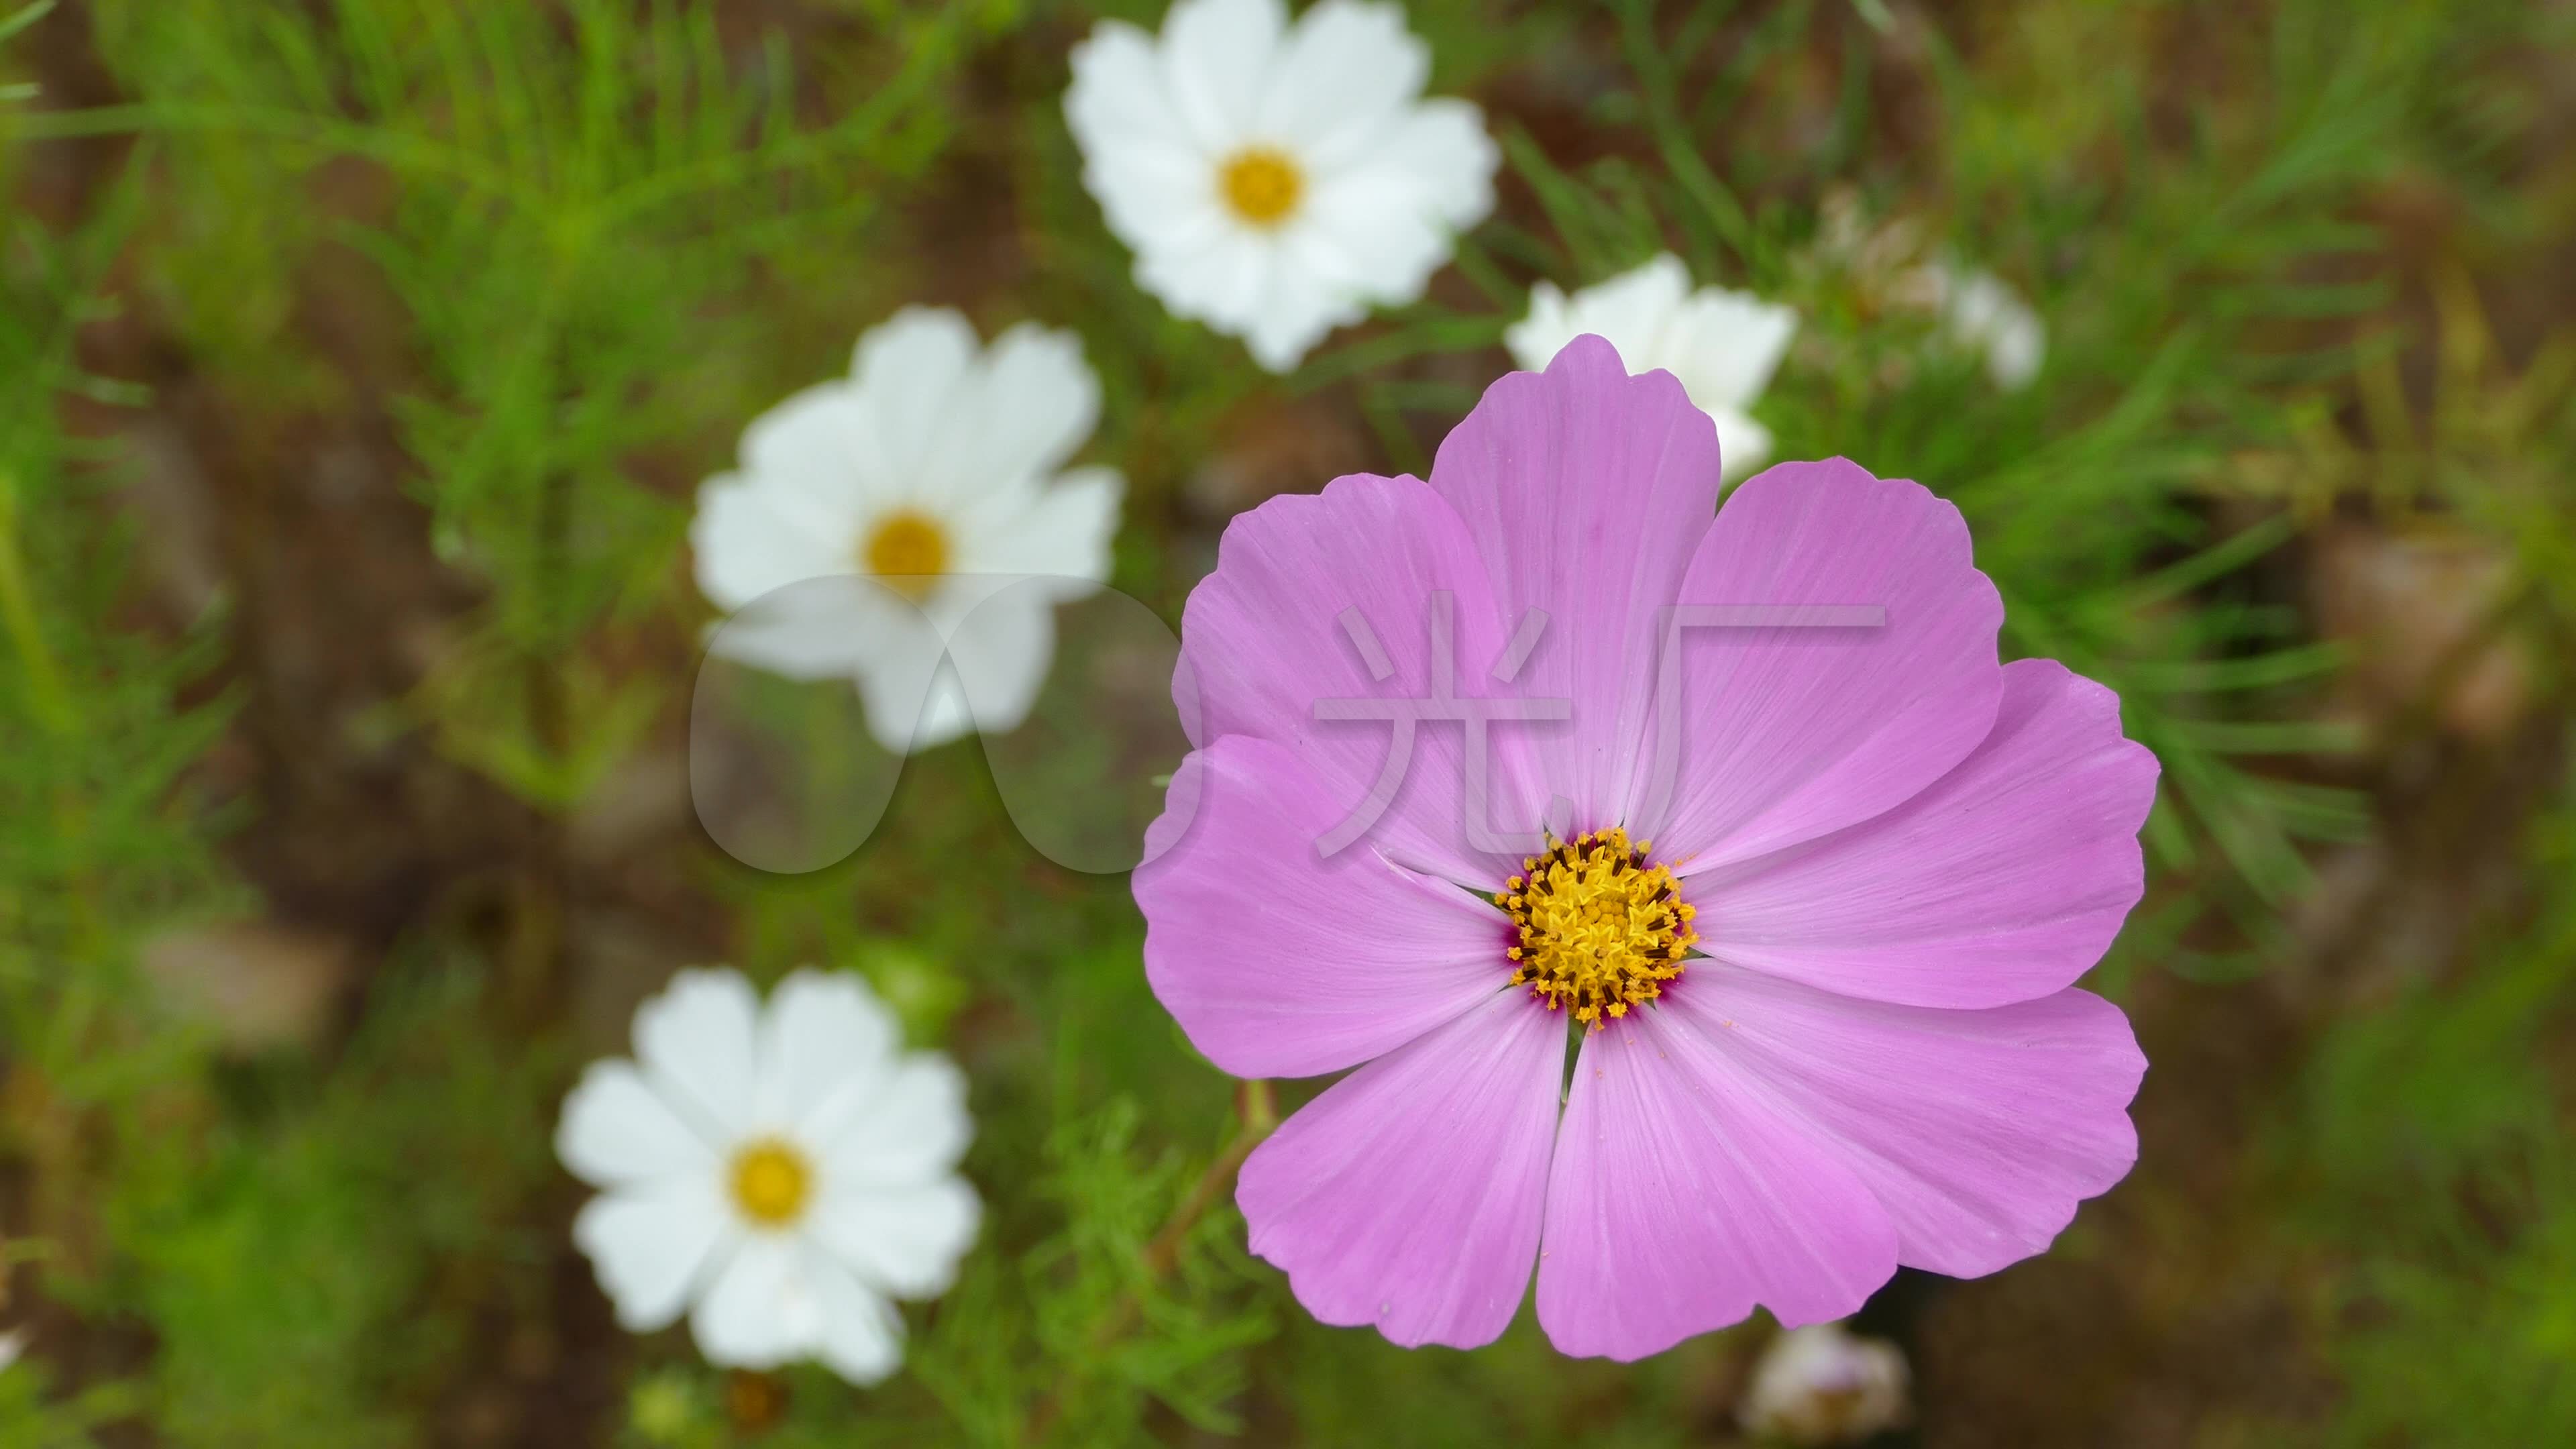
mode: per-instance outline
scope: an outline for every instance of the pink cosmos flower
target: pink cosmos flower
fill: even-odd
[[[1185,613],[1184,660],[1200,716],[1136,882],[1152,988],[1205,1056],[1242,1077],[1349,1073],[1293,1116],[1245,1162],[1237,1191],[1255,1253],[1284,1269],[1299,1300],[1323,1322],[1373,1325],[1397,1344],[1482,1345],[1509,1325],[1535,1271],[1538,1321],[1561,1351],[1634,1360],[1763,1308],[1791,1326],[1849,1315],[1901,1265],[1978,1276],[2038,1252],[2136,1158],[2128,1105],[2145,1067],[2123,1013],[2071,984],[2101,956],[2143,890],[2137,833],[2155,792],[2155,759],[2122,735],[2114,695],[2048,660],[1997,662],[2001,605],[1951,504],[1842,460],[1774,466],[1715,506],[1721,466],[1712,424],[1667,372],[1630,378],[1608,343],[1583,338],[1539,374],[1506,375],[1440,447],[1430,481],[1357,475],[1238,517]],[[1488,799],[1466,787],[1475,729],[1424,716],[1393,794],[1381,785],[1402,700],[1568,700],[1563,716],[1486,727]],[[1787,607],[1758,627],[1685,631],[1658,688],[1668,605]],[[1363,837],[1328,852],[1336,828],[1374,789],[1387,805]],[[1512,854],[1480,848],[1469,805],[1533,842]]]

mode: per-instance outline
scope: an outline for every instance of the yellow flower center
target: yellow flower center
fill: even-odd
[[[1607,1020],[1625,1016],[1632,1005],[1659,996],[1662,984],[1683,974],[1686,949],[1696,940],[1693,907],[1682,901],[1668,868],[1647,865],[1651,842],[1630,842],[1622,830],[1614,828],[1555,843],[1544,854],[1524,860],[1525,876],[1514,876],[1492,900],[1507,911],[1516,930],[1516,942],[1505,953],[1514,966],[1511,984],[1525,985],[1552,1010],[1564,1009],[1597,1032]]]
[[[813,1187],[811,1167],[804,1155],[793,1146],[776,1138],[755,1140],[738,1151],[732,1161],[731,1190],[736,1207],[754,1223],[767,1228],[783,1228],[796,1222],[804,1213]]]
[[[1228,204],[1239,218],[1255,227],[1277,227],[1296,209],[1305,188],[1305,178],[1293,158],[1276,148],[1256,145],[1237,152],[1224,163],[1220,176],[1221,191]]]
[[[948,537],[937,521],[918,512],[902,509],[883,518],[868,536],[859,553],[864,569],[898,592],[917,602],[928,594],[939,576],[946,572],[949,556]]]

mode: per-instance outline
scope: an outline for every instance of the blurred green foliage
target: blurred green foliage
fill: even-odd
[[[1266,412],[1348,408],[1386,468],[1415,470],[1493,372],[1529,281],[1593,282],[1670,247],[1701,277],[1794,302],[1802,337],[1760,410],[1786,458],[1845,453],[1958,501],[2008,605],[2007,648],[2058,657],[2114,686],[2169,784],[2149,834],[2157,885],[2097,983],[2119,995],[2161,973],[2262,991],[2323,848],[2392,828],[2322,703],[2349,658],[2277,584],[2284,557],[2336,508],[2451,517],[2509,552],[2508,624],[2539,640],[2534,693],[2564,735],[2576,571],[2568,344],[2508,369],[2464,302],[2410,312],[2387,193],[2438,177],[2462,267],[2576,233],[2569,179],[2525,174],[2546,88],[2521,63],[2576,48],[2567,10],[2490,0],[2281,0],[2259,7],[2051,0],[1939,18],[1884,4],[1409,4],[1443,89],[1483,96],[1506,154],[1505,204],[1425,301],[1339,338],[1283,382],[1139,293],[1087,195],[1059,111],[1065,52],[1096,11],[1020,0],[837,3],[101,0],[43,18],[94,51],[114,100],[69,107],[6,91],[0,181],[24,190],[77,145],[117,149],[70,215],[12,212],[0,249],[0,1202],[16,1287],[46,1304],[37,1354],[0,1377],[0,1449],[115,1441],[234,1446],[606,1441],[665,1449],[766,1445],[1252,1442],[1707,1444],[1759,1327],[1713,1336],[1636,1367],[1559,1360],[1526,1322],[1490,1351],[1409,1353],[1310,1321],[1242,1247],[1223,1182],[1238,1129],[1224,1078],[1190,1054],[1145,987],[1123,883],[1076,879],[1029,856],[964,747],[917,761],[860,857],[799,881],[754,877],[693,847],[673,874],[731,960],[767,979],[808,961],[862,972],[973,1073],[986,1234],[954,1292],[914,1316],[907,1371],[865,1394],[809,1369],[748,1392],[671,1333],[617,1336],[562,1234],[578,1196],[548,1147],[556,1100],[583,1055],[618,1047],[566,1005],[559,940],[577,915],[555,833],[671,727],[702,607],[682,565],[689,487],[725,464],[742,421],[843,362],[852,336],[906,300],[963,296],[987,330],[1027,315],[1079,330],[1107,393],[1097,453],[1132,481],[1116,583],[1173,613],[1194,576],[1186,485]],[[432,555],[474,598],[387,728],[426,739],[538,823],[500,930],[459,909],[411,917],[322,1040],[243,1058],[170,1009],[138,965],[156,934],[256,908],[225,846],[259,824],[249,798],[203,786],[256,681],[225,673],[237,600],[174,622],[141,606],[123,424],[156,405],[150,388],[84,366],[83,335],[125,325],[165,335],[245,433],[350,412],[385,418]],[[2290,1441],[2498,1445],[2576,1440],[2576,1183],[2563,1070],[2576,952],[2576,815],[2559,744],[2532,785],[2521,869],[2545,888],[2366,1008],[2326,1014],[2265,1121],[2261,1176],[2300,1324],[2342,1388]],[[2049,363],[2034,387],[2006,394],[1889,296],[1897,269],[1938,256],[1996,269],[2048,318]],[[376,333],[337,351],[315,343],[317,304]],[[2430,352],[2442,385],[2410,398],[2398,359]],[[987,245],[1008,258],[965,280],[949,254]],[[316,274],[362,279],[315,304]]]

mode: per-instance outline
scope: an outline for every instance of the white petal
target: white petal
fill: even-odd
[[[1071,584],[1103,582],[1108,576],[1124,485],[1120,473],[1109,467],[1090,467],[1067,472],[1051,486],[998,493],[960,520],[960,573],[1054,578]],[[1057,598],[1074,597],[1088,591],[1072,586],[1054,592]]]
[[[1150,37],[1122,22],[1103,22],[1072,54],[1073,81],[1066,98],[1068,122],[1084,157],[1084,182],[1101,204],[1111,230],[1133,250],[1196,250],[1231,228],[1216,194],[1217,157],[1202,146],[1172,105],[1163,78],[1161,59]]]
[[[1204,162],[1211,155],[1200,147],[1173,102],[1154,38],[1127,22],[1106,19],[1070,53],[1071,82],[1066,95],[1067,122],[1084,151],[1159,146]]]
[[[742,473],[768,492],[773,506],[790,524],[828,538],[847,539],[854,522],[889,483],[884,438],[867,412],[858,389],[844,379],[805,388],[756,418],[745,430],[739,449]]]
[[[1750,416],[1737,412],[1722,412],[1713,415],[1719,442],[1723,478],[1730,480],[1746,476],[1770,457],[1774,439],[1768,428]]]
[[[838,1182],[913,1186],[936,1180],[951,1172],[972,1138],[972,1121],[965,1108],[966,1084],[963,1075],[947,1058],[935,1053],[917,1053],[907,1057],[882,1089],[861,1101],[852,1101],[840,1120],[817,1131],[816,1150]]]
[[[1362,320],[1368,312],[1363,297],[1378,289],[1332,288],[1318,272],[1290,257],[1275,254],[1243,335],[1253,359],[1267,370],[1281,375],[1293,369],[1309,350],[1337,327]]]
[[[1793,1443],[1855,1442],[1903,1424],[1908,1416],[1910,1370],[1901,1350],[1886,1340],[1855,1337],[1839,1322],[1794,1327],[1766,1346],[1737,1405],[1738,1422],[1766,1441]]]
[[[2045,357],[2045,329],[2037,314],[2007,290],[2005,303],[1988,329],[1987,358],[1990,379],[2000,388],[2009,391],[2027,386],[2038,374]]]
[[[2036,376],[2045,354],[2045,328],[2039,317],[2010,285],[1991,272],[1962,270],[1944,265],[1926,269],[1934,284],[1928,290],[1941,299],[1943,328],[1957,344],[1984,352],[1990,378],[1999,388],[2012,391],[2026,385]]]
[[[912,748],[917,752],[975,734],[977,725],[952,660],[943,660],[924,705]]]
[[[1001,334],[975,371],[968,415],[955,420],[965,432],[965,457],[959,482],[980,490],[1051,474],[1087,439],[1098,418],[1100,384],[1083,358],[1080,340],[1072,333],[1022,323]]]
[[[707,648],[712,655],[802,679],[850,678],[872,669],[907,626],[923,627],[919,608],[870,577],[848,573],[822,575],[786,584],[748,601],[710,633]]]
[[[594,1199],[583,1207],[573,1225],[573,1241],[592,1262],[596,1278],[614,1306],[620,1325],[633,1332],[651,1332],[674,1322],[731,1229],[712,1175],[617,1191]]]
[[[1989,377],[1997,387],[2011,392],[2026,386],[2038,375],[2045,354],[2045,333],[2035,316],[2026,316],[2001,327],[1989,346],[1987,354]]]
[[[862,980],[854,974],[806,969],[792,973],[771,992],[761,1023],[756,1119],[764,1129],[786,1129],[803,1123],[837,1093],[872,1091],[894,1067],[901,1044],[900,1026]]]
[[[1113,155],[1096,154],[1085,167],[1084,182],[1101,203],[1111,231],[1141,256],[1188,257],[1225,241],[1246,236],[1245,229],[1228,214],[1218,194],[1214,164],[1192,158],[1185,169],[1155,160],[1152,154],[1131,152]]]
[[[1580,333],[1574,325],[1567,296],[1551,282],[1541,280],[1532,288],[1530,309],[1523,319],[1507,327],[1503,338],[1518,370],[1542,372],[1558,351]]]
[[[1746,408],[1761,395],[1785,353],[1798,322],[1794,309],[1765,302],[1751,294],[1712,287],[1694,293],[1675,318],[1667,336],[1666,363],[1682,380],[1694,403],[1713,414]]]
[[[1377,294],[1412,269],[1431,270],[1448,254],[1452,241],[1446,228],[1429,215],[1359,206],[1345,193],[1332,195],[1300,224],[1282,230],[1276,243],[1286,267],[1319,298],[1343,301],[1341,321],[1354,321],[1365,315],[1364,299]]]
[[[858,674],[858,687],[870,732],[881,746],[898,755],[916,752],[955,737],[945,720],[932,714],[940,676],[947,672],[945,645],[934,622],[917,611],[908,618],[882,631],[871,643],[871,652]]]
[[[1162,31],[1162,72],[1176,111],[1209,154],[1222,155],[1246,137],[1280,42],[1285,20],[1282,0],[1178,0],[1168,12]]]
[[[749,982],[737,972],[721,969],[689,969],[678,972],[663,992],[648,1000],[637,1010],[633,1033],[638,1055],[658,1091],[680,1111],[695,1110],[709,1136],[727,1141],[739,1136],[750,1120],[755,1075],[753,1063],[759,1000]]]
[[[1176,108],[1164,80],[1163,61],[1152,37],[1122,21],[1104,21],[1070,53],[1071,81],[1066,97],[1067,123],[1088,161],[1097,165],[1105,156],[1134,160],[1152,170],[1187,170],[1201,177],[1214,160]]]
[[[1256,361],[1273,372],[1286,372],[1334,326],[1365,316],[1365,305],[1353,293],[1332,294],[1292,256],[1282,239],[1231,226],[1218,241],[1192,252],[1150,251],[1140,254],[1137,271],[1139,286],[1163,300],[1176,315],[1199,319],[1223,334],[1244,338]]]
[[[851,550],[856,523],[845,519],[836,528],[794,516],[794,502],[778,484],[737,475],[719,475],[702,486],[690,536],[700,592],[720,608],[733,611],[778,588],[800,580],[855,568]]]
[[[875,434],[883,440],[883,466],[889,471],[888,486],[918,499],[927,489],[936,497],[936,481],[956,477],[956,429],[948,425],[950,411],[964,392],[980,346],[973,328],[961,314],[948,308],[907,307],[862,337],[854,357],[853,378]]]
[[[1523,369],[1538,370],[1575,336],[1593,333],[1610,342],[1632,375],[1663,369],[1676,374],[1696,406],[1716,420],[1727,478],[1742,477],[1771,453],[1771,434],[1744,411],[1762,392],[1785,351],[1796,324],[1795,311],[1744,293],[1711,287],[1692,291],[1688,270],[1678,258],[1666,252],[1643,265],[1566,298],[1547,282],[1534,287],[1530,314],[1505,337]]]
[[[568,1170],[596,1187],[713,1173],[718,1150],[661,1095],[632,1064],[621,1060],[594,1062],[566,1098],[556,1137],[556,1151]]]
[[[896,1297],[918,1299],[937,1296],[953,1284],[957,1262],[973,1241],[980,1221],[980,1204],[971,1187],[957,1178],[942,1178],[926,1184],[895,1187],[866,1182],[842,1183],[833,1180],[831,1162],[825,1162],[826,1187],[805,1230],[876,1290]]]
[[[1689,288],[1689,275],[1678,258],[1664,253],[1638,267],[1566,297],[1544,281],[1534,288],[1532,312],[1517,328],[1523,339],[1514,343],[1516,359],[1524,370],[1543,370],[1562,347],[1580,335],[1599,335],[1610,343],[1631,375],[1667,366],[1663,344],[1667,323],[1683,307]]]
[[[820,1249],[809,1249],[809,1272],[823,1313],[818,1355],[827,1366],[849,1382],[867,1386],[882,1381],[900,1364],[904,1324],[891,1302],[864,1286],[847,1268],[832,1262]]]
[[[1410,107],[1393,126],[1370,133],[1354,163],[1318,178],[1318,189],[1380,196],[1413,214],[1426,214],[1450,230],[1463,230],[1482,220],[1492,207],[1492,179],[1500,160],[1500,152],[1484,128],[1481,112],[1473,103],[1453,98],[1434,98]]]
[[[1148,248],[1139,251],[1136,270],[1139,287],[1163,301],[1177,315],[1202,321],[1230,335],[1240,335],[1258,306],[1273,247],[1266,238],[1257,237],[1230,225],[1205,244],[1194,248]]]
[[[1052,661],[1055,634],[1052,598],[1046,585],[1032,582],[1010,586],[979,604],[949,637],[949,662],[962,689],[974,731],[1003,735],[1024,722],[1048,675]]]
[[[1292,144],[1316,166],[1330,168],[1352,160],[1368,137],[1388,126],[1397,110],[1419,96],[1430,69],[1429,47],[1407,31],[1402,11],[1394,5],[1325,0],[1305,13],[1286,36],[1261,93],[1253,127],[1255,134]]]
[[[1632,373],[1648,369],[1639,365],[1650,353],[1655,359],[1649,366],[1662,366],[1660,339],[1667,325],[1690,301],[1691,278],[1685,264],[1674,254],[1662,253],[1636,268],[1577,294],[1576,305],[1583,331],[1599,332],[1616,344],[1620,336],[1629,337],[1640,356],[1629,363]]]
[[[1317,228],[1349,259],[1335,279],[1339,299],[1399,305],[1419,297],[1430,275],[1450,257],[1454,231],[1481,219],[1491,205],[1490,180],[1497,156],[1474,107],[1463,102],[1437,99],[1415,108],[1398,126],[1373,136],[1366,161],[1317,179],[1314,196],[1297,229]],[[1299,251],[1309,257],[1321,241],[1306,241]]]
[[[821,1299],[804,1268],[809,1248],[792,1235],[758,1232],[742,1235],[731,1257],[719,1269],[691,1315],[692,1334],[703,1355],[721,1366],[766,1369],[809,1354],[821,1346],[825,1322]]]

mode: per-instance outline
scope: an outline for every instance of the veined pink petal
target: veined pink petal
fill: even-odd
[[[1311,767],[1326,799],[1346,815],[1370,797],[1395,746],[1397,727],[1385,719],[1317,719],[1319,701],[1362,698],[1415,708],[1446,686],[1460,699],[1501,693],[1489,673],[1505,642],[1501,622],[1465,525],[1429,487],[1416,479],[1355,475],[1336,480],[1319,495],[1277,497],[1233,521],[1223,537],[1217,570],[1191,594],[1183,623],[1183,663],[1199,701],[1195,720],[1183,691],[1184,723],[1200,746],[1232,733],[1286,745]],[[1490,890],[1518,867],[1518,856],[1471,850],[1464,817],[1466,725],[1428,719],[1416,728],[1398,791],[1354,850],[1373,845],[1407,866]],[[1491,726],[1490,823],[1530,831],[1539,824],[1538,806],[1523,801],[1520,724]],[[1453,646],[1449,680],[1433,678],[1434,594],[1448,594]]]
[[[1978,1276],[2043,1251],[2072,1218],[2078,1202],[2107,1190],[2134,1165],[2138,1143],[2127,1110],[2146,1068],[2125,1016],[2110,1003],[2080,989],[1987,1010],[1938,1010],[1861,1001],[1744,971],[1693,972],[1671,995],[1669,1013],[1692,1022],[1781,1096],[1809,1131],[1836,1148],[1897,1225],[1901,1263],[1959,1276]]]
[[[1658,702],[1646,769],[1626,819],[1631,834],[1650,836],[1682,875],[1703,871],[1820,836],[1877,815],[1921,792],[1978,746],[1993,724],[2002,683],[1995,642],[2003,611],[1995,588],[1972,564],[1968,531],[1956,508],[1911,481],[1877,479],[1845,459],[1777,465],[1740,486],[1721,509],[1678,592],[1684,606],[1884,609],[1884,625],[1695,627],[1681,615],[1673,710]],[[1659,689],[1650,672],[1637,678],[1650,695]]]
[[[1564,1024],[1519,992],[1496,992],[1482,1007],[1343,1079],[1294,1115],[1244,1163],[1236,1196],[1250,1228],[1250,1251],[1285,1270],[1298,1299],[1319,1321],[1341,1325],[1370,1324],[1395,1344],[1476,1347],[1499,1337],[1520,1306],[1538,1244],[1563,1056]]]
[[[1631,794],[1649,704],[1660,610],[1675,601],[1699,543],[1710,527],[1721,471],[1714,426],[1668,372],[1631,378],[1610,343],[1589,335],[1565,345],[1543,374],[1510,374],[1497,381],[1437,450],[1431,485],[1466,521],[1508,627],[1517,627],[1532,608],[1546,612],[1545,630],[1518,677],[1526,695],[1572,702],[1566,725],[1532,728],[1541,790],[1566,797],[1577,829],[1612,823]]]
[[[1455,885],[1394,865],[1363,841],[1324,859],[1314,843],[1344,813],[1309,768],[1281,745],[1230,735],[1187,757],[1170,790],[1177,809],[1195,809],[1177,842],[1135,872],[1134,891],[1148,923],[1144,965],[1156,994],[1202,1053],[1228,1072],[1247,1077],[1312,1075],[1347,1068],[1385,1053],[1460,1015],[1502,989],[1509,975],[1506,919],[1488,903]]]
[[[2117,697],[2050,660],[2024,660],[2005,667],[2002,701],[1991,732],[1972,754],[1920,794],[1878,817],[1777,854],[1693,879],[1703,950],[1714,957],[1855,996],[1926,1006],[1983,1007],[2043,997],[2073,983],[2098,960],[2143,892],[2143,864],[2137,833],[2154,799],[2159,766],[2150,751],[2122,737]]]
[[[1634,1360],[1746,1317],[1758,1302],[1788,1327],[1846,1316],[1892,1275],[1897,1263],[1897,1229],[1833,1144],[1784,1111],[1766,1085],[1693,1021],[1650,1005],[1584,1041],[1547,1190],[1546,1238],[1538,1276],[1538,1315],[1552,1342],[1564,1353]],[[1698,985],[1686,976],[1675,994]]]

